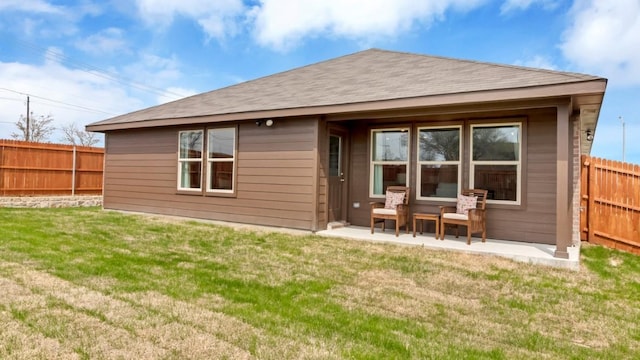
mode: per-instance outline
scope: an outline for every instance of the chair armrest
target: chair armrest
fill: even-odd
[[[456,207],[454,206],[440,206],[440,211],[441,215],[445,213],[455,213],[456,211]]]
[[[382,208],[384,207],[384,203],[378,202],[370,202],[370,205],[371,209],[378,208]]]

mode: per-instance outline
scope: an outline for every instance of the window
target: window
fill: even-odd
[[[384,195],[387,187],[396,185],[401,186],[407,186],[409,157],[409,130],[406,128],[402,129],[390,129],[372,130],[371,135],[371,162],[370,195],[374,197]]]
[[[234,188],[235,148],[236,129],[233,127],[231,128],[218,128],[208,130],[208,147],[207,160],[208,166],[207,187],[207,191],[220,192],[233,192]]]
[[[178,173],[178,190],[201,190],[202,172],[203,133],[202,130],[194,130],[190,131],[179,131],[179,150]]]
[[[418,154],[417,185],[418,183],[417,195],[419,199],[427,199],[431,200],[456,198],[460,191],[461,173],[460,168],[461,156],[461,143],[460,139],[461,131],[461,126],[453,126],[451,127],[427,127],[418,129]]]
[[[330,135],[329,146],[329,176],[334,177],[341,176],[342,172],[341,165],[341,160],[342,156],[341,152],[342,146],[342,137],[334,135]]]
[[[495,203],[520,204],[521,176],[521,123],[510,123],[512,124],[472,125],[471,129],[472,135],[470,171],[470,187],[475,188],[488,189],[488,200]]]

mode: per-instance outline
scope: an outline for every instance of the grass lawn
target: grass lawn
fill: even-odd
[[[506,259],[408,247],[318,237],[244,231],[197,222],[129,215],[92,209],[0,209],[0,358],[18,359],[246,359],[524,359],[640,359],[640,257],[592,246],[583,246],[580,272],[517,263]]]

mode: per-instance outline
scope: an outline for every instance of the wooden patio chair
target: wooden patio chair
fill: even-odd
[[[486,242],[486,199],[488,191],[480,189],[464,189],[458,199],[456,206],[440,206],[441,224],[440,228],[441,234],[441,239],[444,239],[446,225],[451,225],[456,227],[456,238],[459,238],[459,225],[466,226],[467,230],[467,244],[471,245],[471,233],[481,233],[482,237],[482,242]]]
[[[395,234],[397,238],[399,235],[399,230],[400,226],[404,226],[408,235],[409,231],[409,218],[408,214],[410,193],[410,188],[401,186],[388,186],[386,192],[386,199],[385,203],[375,202],[371,202],[371,234],[374,234],[375,223],[382,222],[382,231],[385,231],[385,220],[395,220]]]

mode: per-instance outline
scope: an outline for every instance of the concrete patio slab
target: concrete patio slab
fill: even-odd
[[[480,238],[472,238],[471,246],[466,244],[466,237],[462,236],[456,239],[454,235],[447,235],[444,240],[436,240],[435,235],[430,233],[416,234],[415,239],[411,233],[407,234],[402,231],[398,238],[393,231],[388,229],[385,233],[378,229],[372,235],[368,227],[348,226],[319,231],[315,234],[320,236],[335,237],[358,240],[423,247],[433,249],[456,251],[475,254],[499,256],[522,262],[575,270],[579,270],[580,246],[568,247],[569,259],[562,259],[554,257],[555,245],[541,244],[489,239],[483,244]]]

